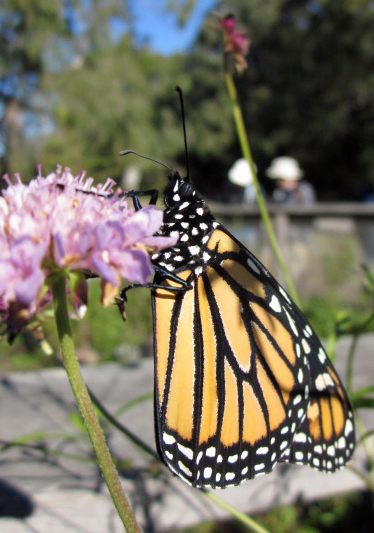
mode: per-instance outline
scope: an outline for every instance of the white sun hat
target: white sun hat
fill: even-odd
[[[303,170],[300,167],[296,159],[288,156],[283,156],[273,159],[270,166],[266,171],[266,174],[269,178],[274,179],[281,179],[285,180],[296,181],[302,178],[304,174]]]
[[[234,164],[230,169],[228,173],[228,177],[230,181],[234,184],[242,187],[246,187],[253,183],[253,178],[251,170],[249,165],[246,159],[242,158],[237,160]]]

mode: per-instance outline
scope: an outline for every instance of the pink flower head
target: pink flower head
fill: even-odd
[[[224,52],[232,59],[239,74],[243,72],[247,66],[247,63],[245,57],[249,51],[250,41],[245,31],[235,31],[236,24],[236,20],[233,15],[229,15],[220,20],[220,26],[223,32]]]
[[[38,176],[25,186],[18,175],[14,184],[5,176],[8,186],[0,197],[0,317],[0,321],[8,324],[8,337],[12,337],[34,316],[41,306],[49,302],[48,293],[51,275],[64,275],[69,277],[73,304],[80,315],[87,304],[87,291],[84,273],[88,272],[102,278],[102,300],[105,305],[112,303],[123,280],[143,284],[148,281],[153,272],[149,254],[174,245],[177,239],[155,235],[162,223],[163,214],[152,205],[138,211],[129,206],[120,191],[113,192],[114,181],[109,179],[104,185],[92,188],[93,179],[82,174],[74,177],[69,170],[58,167],[56,172],[43,177],[40,168]]]

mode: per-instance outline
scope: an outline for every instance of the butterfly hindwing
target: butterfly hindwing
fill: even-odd
[[[342,467],[351,458],[355,445],[355,437],[353,416],[347,396],[339,377],[322,347],[319,347],[317,355],[310,358],[311,380],[310,402],[307,413],[307,417],[299,428],[293,444],[289,451],[287,460],[303,464],[308,464],[314,468],[322,471],[333,472]]]
[[[348,397],[340,379],[318,338],[302,313],[279,284],[253,254],[246,250],[251,258],[251,263],[263,277],[267,295],[267,299],[272,309],[279,312],[282,307],[291,327],[291,333],[294,339],[296,354],[302,354],[308,363],[309,375],[309,382],[304,393],[309,396],[307,415],[299,426],[292,445],[282,457],[282,461],[306,464],[321,471],[333,472],[340,468],[350,459],[355,447],[355,437],[353,416]],[[298,377],[301,383],[301,375],[304,370],[300,367],[298,371]],[[240,247],[241,243],[232,237]]]

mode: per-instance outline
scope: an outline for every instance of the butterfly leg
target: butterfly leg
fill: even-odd
[[[127,301],[126,294],[129,290],[140,288],[162,289],[167,290],[173,292],[179,292],[192,289],[192,286],[188,282],[182,279],[177,276],[172,274],[164,269],[155,265],[154,267],[156,274],[163,277],[164,279],[168,279],[175,282],[180,284],[180,286],[166,286],[162,284],[158,283],[152,282],[145,284],[131,284],[126,287],[121,291],[120,295],[120,299],[125,302]]]
[[[138,211],[143,208],[139,200],[139,196],[150,196],[151,198],[149,204],[150,205],[155,205],[157,201],[158,197],[158,191],[154,189],[151,190],[141,191],[128,191],[121,194],[120,197],[128,197],[133,199],[133,202],[135,210]]]
[[[161,267],[154,265],[154,269],[156,273],[160,277],[173,281],[180,284],[180,286],[166,286],[160,283],[151,282],[146,284],[131,284],[126,287],[121,291],[120,296],[116,299],[116,303],[124,321],[126,321],[125,305],[127,302],[127,292],[130,290],[140,288],[161,289],[166,290],[172,292],[180,292],[192,289],[192,286],[188,282],[169,272]]]

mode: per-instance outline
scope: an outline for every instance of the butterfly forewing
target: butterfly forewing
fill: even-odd
[[[189,483],[198,487],[226,487],[271,471],[280,460],[307,464],[330,473],[345,464],[353,452],[354,444],[353,417],[344,388],[310,325],[286,293],[258,260],[224,228],[216,222],[189,184],[187,198],[183,198],[183,181],[176,175],[166,199],[164,234],[179,234],[179,244],[157,257],[157,264],[189,284],[190,289],[172,292],[166,288],[179,284],[158,273],[154,281],[166,289],[153,289],[153,304],[156,377],[156,424],[158,445],[161,456],[172,471]]]

